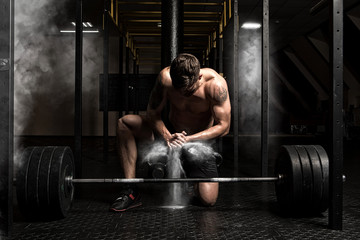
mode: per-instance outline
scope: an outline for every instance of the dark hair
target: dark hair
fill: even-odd
[[[170,67],[170,75],[172,80],[172,84],[175,89],[181,89],[185,95],[192,95],[196,89],[194,85],[198,81],[200,70],[200,63],[198,59],[194,56],[186,53],[182,53],[173,60]]]

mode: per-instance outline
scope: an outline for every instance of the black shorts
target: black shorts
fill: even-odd
[[[218,163],[222,161],[221,155],[214,150],[215,140],[204,142],[191,142],[187,143],[183,146],[181,150],[180,157],[181,164],[187,178],[213,178],[219,176],[218,171]],[[175,129],[168,119],[167,121],[164,121],[166,127],[170,133],[176,133]],[[163,148],[158,146],[154,148],[152,146],[150,151],[157,151],[158,154],[163,151]],[[155,135],[155,141],[158,140],[163,141],[163,139]]]
[[[217,162],[219,162],[221,155],[214,151],[211,144],[202,142],[196,142],[192,143],[188,143],[184,145],[181,151],[181,158],[182,166],[187,178],[213,178],[218,177],[218,171]]]

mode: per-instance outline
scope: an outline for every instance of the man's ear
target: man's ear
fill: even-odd
[[[202,78],[203,74],[199,74],[199,78],[198,79],[200,80]]]

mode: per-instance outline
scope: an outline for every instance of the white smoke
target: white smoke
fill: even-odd
[[[14,102],[14,124],[15,134],[21,134],[32,125],[41,120],[37,118],[38,113],[47,108],[60,108],[73,92],[74,72],[74,37],[60,38],[56,18],[67,18],[60,13],[66,12],[64,10],[66,1],[54,1],[42,0],[38,1],[18,0],[15,3],[15,19],[14,86],[15,97]]]
[[[262,47],[260,30],[253,30],[243,29],[240,31],[239,44],[239,96],[240,116],[240,120],[239,127],[241,131],[250,132],[258,132],[260,128],[261,98],[261,51]]]

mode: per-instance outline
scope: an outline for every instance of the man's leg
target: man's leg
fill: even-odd
[[[198,142],[190,143],[184,145],[182,149],[181,156],[183,163],[183,168],[186,173],[187,177],[192,178],[214,178],[218,177],[217,160],[221,155],[217,153],[212,149],[211,145]],[[219,187],[219,183],[215,182],[200,182],[194,186],[195,194],[198,199],[203,205],[208,206],[214,206],[216,202],[218,197]]]
[[[154,137],[151,129],[146,122],[143,117],[136,115],[126,115],[118,120],[117,131],[117,144],[119,157],[124,172],[125,178],[135,178],[136,174],[137,148],[136,143],[143,141],[153,141]],[[119,196],[115,201],[110,208],[110,210],[118,212],[126,211],[128,209],[136,207],[141,205],[141,199],[140,195],[137,191],[136,187],[125,185]]]
[[[136,167],[137,153],[137,148],[136,143],[139,142],[153,141],[154,137],[153,133],[151,129],[146,122],[143,117],[136,115],[126,115],[118,120],[117,131],[117,144],[119,157],[124,172],[125,178],[135,178]]]
[[[206,206],[214,206],[217,200],[219,187],[219,183],[217,182],[212,182],[206,183],[208,182],[202,182],[204,183],[199,183],[197,187],[198,192],[198,196],[202,203],[203,204]]]

